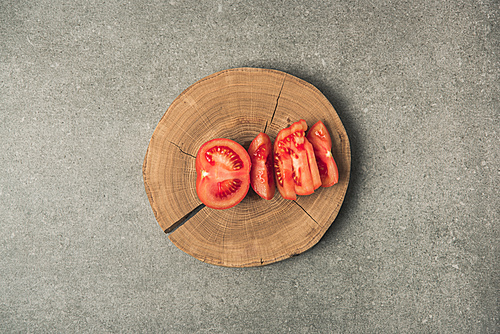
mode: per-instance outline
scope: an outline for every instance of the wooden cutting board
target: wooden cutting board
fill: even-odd
[[[315,245],[329,228],[340,210],[349,182],[351,157],[349,140],[340,118],[330,103],[320,91],[310,84],[294,76],[275,70],[252,68],[236,68],[215,73],[198,81],[179,95],[164,114],[152,135],[143,165],[143,175],[146,192],[155,216],[160,226],[179,249],[202,261],[216,265],[232,267],[245,267],[265,265],[300,254]],[[215,138],[229,138],[239,143],[246,149],[259,132],[266,132],[273,141],[279,131],[300,119],[304,119],[310,127],[320,119],[331,133],[333,145],[332,151],[339,170],[339,183],[330,188],[320,188],[308,196],[299,196],[296,201],[284,200],[277,190],[275,197],[269,201],[262,199],[251,189],[243,201],[234,207],[226,210],[215,210],[204,206],[197,197],[195,183],[196,179],[195,158],[199,147],[205,142]]]

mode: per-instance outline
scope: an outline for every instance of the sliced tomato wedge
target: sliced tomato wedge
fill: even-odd
[[[322,183],[317,163],[313,146],[306,137],[305,146],[305,147],[310,168],[312,178],[313,186],[315,190],[319,188],[322,184]]]
[[[279,132],[274,145],[275,163],[276,183],[279,191],[283,198],[295,200],[297,195],[307,195],[311,194],[321,185],[321,181],[317,167],[313,147],[304,135],[307,128],[307,123],[303,120],[294,123],[288,128],[284,129]]]
[[[248,151],[252,164],[250,174],[250,183],[254,191],[261,197],[267,200],[271,200],[275,194],[275,186],[273,166],[273,149],[270,138],[267,134],[260,132],[250,145]]]
[[[320,120],[314,125],[312,126],[307,135],[307,138],[313,146],[317,165],[321,179],[322,187],[330,187],[337,183],[339,178],[338,169],[331,150],[332,148],[332,144],[330,135],[324,124]]]
[[[214,209],[227,209],[232,207],[239,203],[246,195],[250,186],[250,178],[251,160],[246,150],[239,144],[229,139],[222,138],[218,138],[209,141],[202,145],[199,150],[196,157],[196,169],[197,173],[196,188],[197,194],[200,200],[207,206]]]
[[[293,174],[292,162],[290,156],[290,151],[286,143],[286,139],[291,133],[289,128],[285,128],[278,133],[274,143],[274,167],[276,179],[276,186],[282,197],[291,200],[296,200],[295,186]]]

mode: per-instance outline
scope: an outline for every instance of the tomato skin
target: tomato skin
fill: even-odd
[[[204,143],[200,148],[196,157],[196,169],[197,173],[196,186],[196,191],[199,199],[207,206],[214,209],[228,209],[238,204],[246,195],[250,186],[250,178],[251,160],[246,150],[239,144],[229,139],[223,138],[217,138]]]
[[[271,200],[275,194],[275,185],[273,165],[273,149],[271,141],[268,135],[261,132],[257,136],[250,144],[248,151],[252,164],[250,174],[250,183],[254,191],[261,197],[267,200]]]
[[[322,187],[330,187],[337,183],[339,178],[338,169],[331,151],[332,145],[330,134],[324,124],[320,120],[314,125],[312,126],[307,135],[308,139],[313,146],[319,172],[321,177]]]

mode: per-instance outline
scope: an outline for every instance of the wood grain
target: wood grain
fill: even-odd
[[[331,225],[340,210],[349,182],[351,158],[349,140],[341,121],[333,107],[323,94],[312,85],[294,76],[275,70],[251,68],[236,68],[215,73],[195,83],[177,97],[161,119],[152,136],[143,164],[143,174],[146,192],[155,216],[160,226],[178,248],[202,261],[217,265],[233,267],[244,267],[265,265],[302,253],[317,243]],[[195,157],[199,148],[204,142],[216,138],[230,138],[247,148],[259,132],[266,132],[273,141],[279,130],[302,118],[311,126],[321,119],[331,133],[333,145],[332,150],[339,169],[339,183],[329,188],[320,188],[313,195],[299,197],[296,201],[285,200],[278,194],[270,201],[263,200],[251,190],[242,202],[233,208],[225,210],[214,210],[203,206],[197,197],[195,185],[196,176]],[[185,219],[193,212],[189,220]]]

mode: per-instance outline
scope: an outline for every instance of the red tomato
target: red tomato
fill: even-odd
[[[332,144],[330,135],[324,124],[319,120],[315,125],[312,126],[307,135],[307,138],[313,146],[319,172],[321,179],[322,187],[327,187],[332,186],[337,183],[339,178],[338,169],[331,151]]]
[[[312,177],[313,186],[315,190],[319,188],[322,184],[322,183],[317,163],[315,155],[313,146],[306,137],[305,147],[307,152],[307,155]]]
[[[200,147],[196,157],[196,169],[197,173],[196,188],[197,194],[200,200],[207,206],[214,209],[225,209],[233,207],[241,201],[246,195],[249,189],[250,183],[250,179],[249,175],[251,166],[251,160],[246,150],[239,144],[229,139],[219,138],[207,142]]]
[[[294,123],[288,128],[284,129],[279,132],[274,144],[275,164],[276,181],[278,189],[283,198],[288,199],[295,200],[297,195],[308,195],[313,193],[321,184],[321,183],[314,156],[313,148],[305,136],[305,130],[307,130],[307,123],[303,120]]]
[[[261,197],[267,200],[273,199],[275,192],[275,186],[273,166],[273,153],[271,141],[268,135],[261,132],[252,142],[249,147],[248,151],[252,164],[250,174],[250,183],[255,192]]]
[[[286,139],[291,133],[289,128],[285,128],[279,132],[274,143],[274,167],[276,179],[276,185],[282,197],[291,200],[296,200],[295,186],[293,176],[292,162],[290,156],[290,152],[286,144]]]

